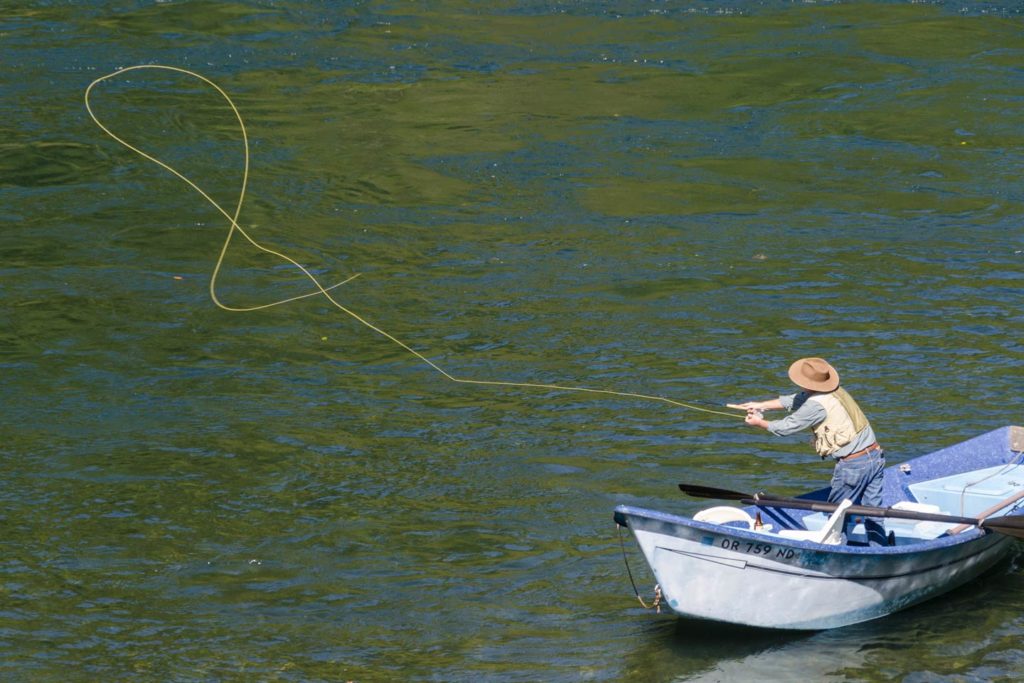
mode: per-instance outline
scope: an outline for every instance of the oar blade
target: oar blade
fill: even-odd
[[[693,484],[679,483],[679,488],[682,492],[690,496],[700,498],[708,498],[726,500],[741,500],[747,498],[752,498],[753,494],[706,486]]]

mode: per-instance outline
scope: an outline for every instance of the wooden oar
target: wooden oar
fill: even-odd
[[[1007,516],[984,519],[879,507],[854,505],[847,508],[847,514],[875,517],[908,519],[974,526],[1019,538],[1024,538],[1024,516]],[[773,496],[765,493],[752,494],[698,485],[679,484],[680,491],[695,497],[736,500],[745,504],[758,506],[809,510],[826,513],[834,512],[837,508],[838,504],[804,499]]]

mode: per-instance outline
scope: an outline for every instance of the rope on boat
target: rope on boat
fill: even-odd
[[[654,590],[654,595],[652,599],[652,603],[648,605],[641,596],[638,589],[631,571],[629,564],[622,533],[622,525],[616,524],[621,549],[628,576],[636,597],[642,606],[646,609],[655,609],[660,615],[660,606],[662,598],[662,592],[660,584],[656,584]]]
[[[1024,451],[1010,451],[1016,453],[1016,463],[1013,458],[1001,468],[981,479],[965,484],[960,493],[960,511],[959,513],[962,517],[965,513],[965,501],[967,490],[990,479],[1003,474],[1019,466],[1024,459]]]
[[[1024,505],[1024,490],[977,514],[978,524],[960,524],[950,529],[946,533],[951,535],[960,533],[975,526],[980,529],[981,522],[997,512],[1004,510],[1008,506],[1012,506],[1004,514],[1009,515],[1014,513]],[[1024,462],[1024,450],[1018,451],[1011,448],[1011,452],[1016,454],[1018,461],[1013,463],[1013,459],[1003,467],[994,473],[977,481],[966,484],[960,492],[960,514],[964,515],[965,503],[965,496],[968,488],[983,482],[995,476],[1006,472]]]
[[[357,274],[330,286],[324,286],[309,269],[288,255],[260,244],[240,225],[239,219],[246,195],[250,164],[250,146],[242,115],[229,95],[219,86],[208,78],[187,69],[156,64],[125,67],[95,79],[89,84],[84,93],[85,107],[93,122],[111,138],[129,150],[166,170],[190,187],[227,220],[229,229],[210,279],[209,294],[214,304],[224,310],[238,312],[260,310],[312,296],[323,296],[330,304],[362,325],[382,336],[437,372],[449,381],[462,384],[524,388],[587,393],[657,401],[699,412],[743,419],[744,416],[703,407],[660,396],[621,391],[555,384],[460,378],[453,375],[412,347],[340,303],[330,291],[360,276]],[[93,110],[90,96],[98,84],[128,73],[147,69],[178,73],[197,79],[217,92],[230,108],[238,124],[244,155],[244,163],[239,194],[233,212],[229,213],[193,180],[167,163],[125,140],[104,124]],[[242,308],[227,305],[220,300],[217,294],[216,282],[232,239],[237,234],[258,250],[282,260],[299,271],[312,285],[312,292],[264,304]]]

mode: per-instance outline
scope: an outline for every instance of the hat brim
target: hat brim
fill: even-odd
[[[794,384],[804,389],[817,392],[830,392],[835,390],[840,385],[840,380],[838,372],[828,363],[822,359],[810,359],[804,358],[798,360],[791,364],[788,373],[789,377]],[[800,371],[802,364],[810,360],[819,362],[824,365],[828,372],[826,380],[818,381],[805,376]]]

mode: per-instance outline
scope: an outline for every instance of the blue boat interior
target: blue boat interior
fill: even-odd
[[[884,476],[883,507],[905,507],[911,510],[966,517],[995,516],[1011,513],[1024,504],[1024,498],[994,510],[1024,490],[1024,428],[1007,426],[946,448],[887,468]],[[765,533],[822,531],[829,522],[829,514],[789,509],[749,506],[743,510],[752,518],[760,514]],[[905,545],[935,539],[956,525],[943,522],[885,518],[883,522],[896,545]],[[863,524],[859,523],[847,529],[847,541],[853,545],[866,542]],[[829,489],[825,488],[799,497],[808,500],[826,500]],[[728,521],[725,525],[749,528],[743,521]]]

